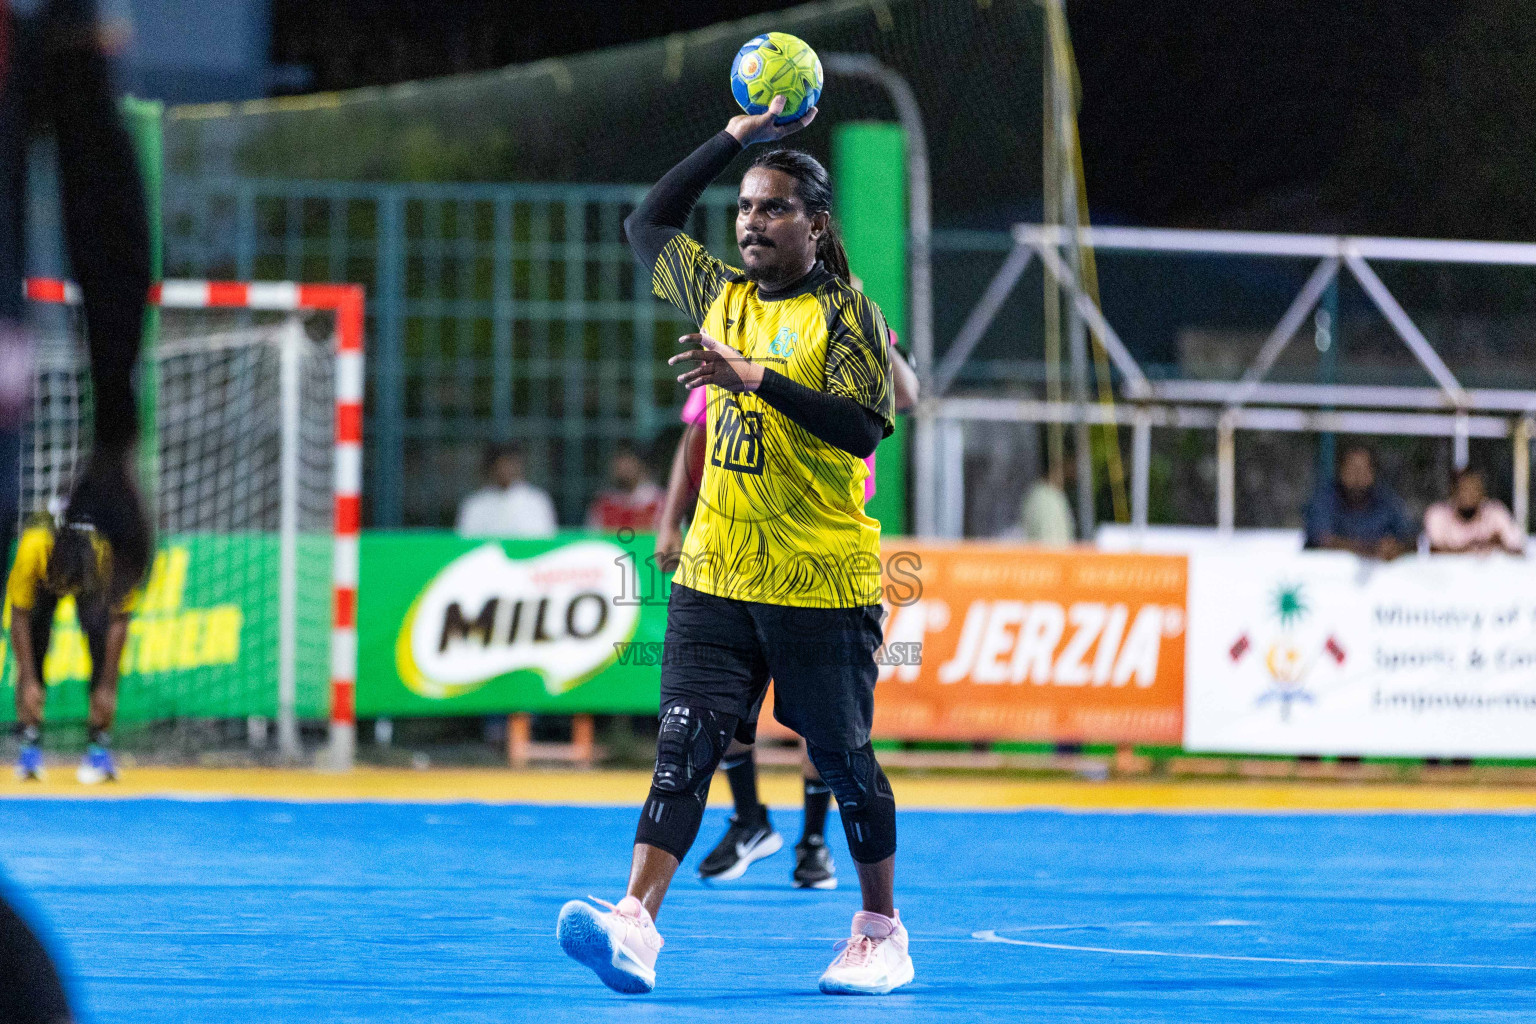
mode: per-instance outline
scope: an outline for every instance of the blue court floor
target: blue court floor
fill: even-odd
[[[824,998],[814,986],[858,902],[843,839],[833,841],[845,885],[832,893],[795,892],[788,883],[799,813],[777,814],[787,847],[731,885],[708,889],[685,869],[659,921],[667,941],[652,997],[618,997],[561,954],[552,933],[558,908],[567,897],[620,895],[636,813],[632,809],[248,802],[0,801],[0,861],[68,965],[85,1022],[303,1022],[904,1021],[1136,1022],[1525,1021],[1536,1019],[1536,817],[1489,814],[1212,814],[911,812],[902,814],[897,900],[912,933],[917,983],[887,999]],[[688,869],[718,837],[725,815],[712,811]]]

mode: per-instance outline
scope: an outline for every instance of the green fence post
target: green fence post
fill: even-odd
[[[905,339],[908,289],[905,132],[898,124],[879,122],[853,122],[835,128],[832,142],[833,182],[837,192],[836,214],[842,230],[852,272],[862,279],[865,293],[879,305],[892,329]],[[904,420],[898,418],[895,433],[881,444],[877,463],[877,490],[865,511],[880,521],[885,535],[904,535],[907,531],[907,433]]]
[[[162,124],[163,106],[160,102],[124,97],[121,107],[125,123],[133,142],[144,186],[149,238],[152,282],[159,284],[163,277],[162,201],[163,161]],[[145,307],[138,393],[140,408],[140,434],[139,473],[144,496],[153,518],[156,511],[159,470],[159,448],[157,415],[158,387],[155,358],[161,313],[157,304]]]

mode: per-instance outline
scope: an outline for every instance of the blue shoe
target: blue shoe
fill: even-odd
[[[108,781],[117,781],[118,775],[110,750],[106,748],[93,744],[88,749],[77,771],[77,780],[83,785],[93,785]]]
[[[40,749],[36,744],[29,743],[22,746],[15,769],[16,776],[20,781],[40,780],[44,777],[43,759]]]

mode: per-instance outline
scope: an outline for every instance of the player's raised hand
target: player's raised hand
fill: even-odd
[[[727,126],[726,131],[736,138],[744,147],[755,143],[777,141],[806,127],[813,121],[817,113],[817,108],[813,106],[800,119],[781,125],[774,124],[774,119],[783,112],[786,102],[784,95],[775,95],[767,111],[757,115],[740,114],[732,118]]]
[[[696,361],[698,365],[679,376],[678,380],[691,390],[706,385],[713,385],[734,393],[756,391],[762,380],[764,370],[729,346],[703,333],[696,333],[679,337],[679,343],[698,346],[677,354],[669,360],[669,366],[684,361]]]

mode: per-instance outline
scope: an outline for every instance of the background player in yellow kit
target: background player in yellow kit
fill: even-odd
[[[42,777],[41,739],[46,691],[43,670],[57,608],[65,597],[72,597],[90,656],[89,745],[76,774],[81,783],[93,784],[116,779],[117,772],[110,750],[110,732],[116,712],[118,672],[136,591],[114,602],[109,594],[112,553],[108,543],[90,523],[75,519],[56,526],[50,517],[40,516],[27,526],[20,539],[6,592],[11,611],[11,640],[17,669],[16,707],[23,743],[15,772],[22,780]]]

